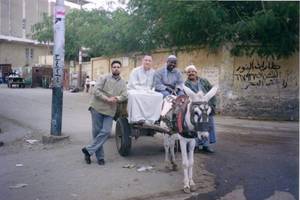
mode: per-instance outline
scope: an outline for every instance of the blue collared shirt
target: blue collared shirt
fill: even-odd
[[[156,91],[165,91],[168,86],[166,85],[171,85],[175,88],[178,88],[182,90],[183,80],[181,72],[177,69],[175,67],[172,71],[168,71],[166,66],[156,71],[156,72],[154,76],[154,86]]]

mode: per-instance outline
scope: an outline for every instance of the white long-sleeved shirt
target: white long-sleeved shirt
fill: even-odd
[[[140,66],[134,69],[133,70],[130,75],[127,87],[128,87],[128,90],[134,89],[139,90],[146,90],[144,89],[150,90],[154,87],[153,83],[155,70],[154,69],[150,69],[146,71],[143,66]]]

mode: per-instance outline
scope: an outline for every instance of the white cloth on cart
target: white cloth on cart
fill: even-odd
[[[143,120],[147,123],[153,124],[154,122],[158,120],[160,116],[163,99],[163,95],[160,93],[150,90],[129,90],[128,93],[128,117],[129,123],[138,121]]]
[[[153,91],[153,80],[155,71],[152,69],[145,71],[143,65],[134,69],[130,75],[128,83],[128,102],[127,106],[128,116],[129,123],[144,120],[148,123],[153,123],[159,119],[163,100],[163,96],[160,93]]]

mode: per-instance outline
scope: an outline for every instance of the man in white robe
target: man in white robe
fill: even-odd
[[[153,81],[155,70],[151,68],[152,62],[152,56],[146,55],[143,59],[142,65],[136,68],[131,72],[128,83],[128,104],[127,106],[129,123],[145,123],[152,124],[159,119],[163,100],[163,95],[160,93],[154,91],[154,86]]]

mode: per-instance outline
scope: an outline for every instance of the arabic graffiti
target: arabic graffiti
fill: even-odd
[[[287,79],[283,78],[280,65],[276,64],[272,61],[260,61],[262,62],[252,60],[249,64],[247,64],[240,66],[236,67],[234,71],[234,80],[240,82],[242,86],[243,89],[247,89],[250,87],[267,87],[272,85],[276,85],[281,87],[285,89],[288,85]],[[289,77],[284,76],[287,78]]]
[[[53,72],[53,83],[54,87],[61,87],[62,83],[62,76],[63,74],[62,69],[64,69],[60,66],[61,64],[61,59],[59,54],[55,54],[54,57],[55,65],[54,63]]]

